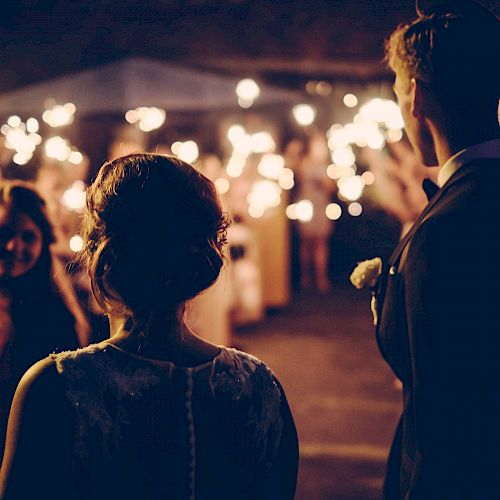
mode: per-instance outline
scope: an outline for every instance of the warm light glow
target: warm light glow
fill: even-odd
[[[38,132],[39,128],[39,123],[37,119],[30,117],[26,122],[26,128],[29,133],[34,133]]]
[[[251,217],[256,218],[260,218],[264,215],[265,209],[261,206],[250,205],[248,208],[248,212]]]
[[[71,163],[77,165],[75,164],[80,164],[83,160],[83,154],[78,151],[73,151],[69,154],[68,161]]]
[[[25,155],[32,155],[35,149],[38,142],[36,134],[26,134],[22,128],[12,128],[7,131],[6,135],[5,146],[10,149],[16,150],[16,151]]]
[[[253,99],[246,99],[239,97],[238,99],[238,103],[241,108],[247,109],[251,107],[253,105],[254,101]]]
[[[229,140],[231,143],[235,143],[245,138],[247,134],[243,126],[235,124],[235,125],[230,126],[227,132],[227,136]]]
[[[328,137],[328,147],[332,150],[339,148],[345,148],[349,146],[350,142],[350,138],[347,132],[347,129],[343,127],[340,128],[336,127],[335,128],[331,127],[327,135]]]
[[[316,109],[308,104],[299,104],[294,106],[292,111],[295,119],[299,125],[303,126],[307,126],[313,123],[315,119],[316,115]]]
[[[384,121],[386,128],[391,129],[401,129],[404,127],[404,123],[401,112],[399,106],[395,102],[390,100],[386,100],[384,104],[385,104],[385,110]]]
[[[385,144],[385,140],[384,136],[381,131],[378,129],[376,130],[375,130],[367,136],[367,146],[373,149],[379,150],[383,148]]]
[[[364,187],[364,183],[361,176],[355,175],[356,176],[347,177],[343,178],[338,181],[339,194],[344,198],[350,201],[354,201],[360,198],[362,194]]]
[[[174,155],[178,156],[179,154],[180,148],[183,142],[177,141],[171,145],[171,150]]]
[[[295,211],[298,220],[303,223],[311,221],[313,217],[314,212],[314,208],[312,202],[308,200],[301,200],[296,204]]]
[[[350,147],[346,147],[344,148],[339,148],[333,151],[331,155],[332,161],[337,165],[341,167],[349,167],[355,163],[355,155]]]
[[[83,248],[83,240],[80,235],[76,235],[72,236],[69,242],[70,249],[74,252],[78,252],[82,250]]]
[[[166,117],[166,112],[162,109],[154,107],[139,107],[135,109],[125,112],[125,117],[126,121],[132,124],[136,124],[142,132],[149,132],[158,129],[164,124]]]
[[[246,163],[247,157],[236,152],[235,151],[227,163],[226,170],[228,176],[235,178],[241,175]]]
[[[361,177],[363,181],[366,186],[371,185],[375,182],[375,177],[373,173],[369,171],[365,171],[361,176]]]
[[[7,123],[10,127],[15,128],[16,128],[20,126],[22,122],[19,116],[15,115],[12,115],[7,119]]]
[[[266,154],[262,156],[257,168],[259,173],[259,174],[270,179],[276,180],[279,179],[280,174],[284,167],[285,163],[283,157],[279,155],[271,154]]]
[[[294,178],[294,174],[292,170],[288,168],[283,168],[280,173],[279,175],[278,182],[281,188],[285,190],[289,190],[293,188],[295,184]]]
[[[298,219],[297,212],[297,204],[295,203],[293,203],[286,208],[286,216],[291,220],[296,220]]]
[[[350,108],[357,106],[358,102],[358,100],[356,96],[353,94],[349,93],[344,96],[343,101],[346,106]]]
[[[316,84],[315,88],[315,92],[320,96],[327,96],[331,94],[332,90],[332,85],[329,83],[325,81],[321,81]]]
[[[32,155],[30,154],[21,153],[17,153],[13,155],[13,162],[19,165],[24,165],[28,163],[32,157]]]
[[[253,185],[247,197],[248,206],[259,207],[265,210],[272,207],[277,207],[281,202],[281,189],[276,183],[270,180],[258,180]]]
[[[386,135],[387,141],[393,143],[393,142],[397,142],[401,140],[403,136],[403,133],[401,129],[391,129],[387,130]]]
[[[46,155],[50,158],[56,159],[60,161],[64,161],[68,159],[69,155],[71,154],[71,150],[66,140],[58,136],[48,138],[45,144],[45,151]]]
[[[327,167],[327,175],[330,179],[335,180],[343,178],[348,177],[354,176],[356,172],[356,165],[346,166],[341,166],[332,164]]]
[[[339,178],[340,178],[339,169],[337,165],[333,164],[332,164],[327,167],[327,175],[330,179],[335,180]]]
[[[197,159],[199,155],[199,151],[198,146],[194,140],[190,140],[181,143],[177,155],[180,159],[188,163],[192,163]]]
[[[76,109],[75,105],[72,103],[67,103],[63,105],[55,105],[51,108],[44,111],[42,118],[49,126],[54,127],[59,127],[67,125],[73,123],[74,116]]]
[[[349,214],[355,217],[360,216],[363,210],[361,204],[357,202],[352,202],[354,203],[349,204],[348,209]]]
[[[70,210],[77,211],[81,211],[85,207],[86,197],[85,189],[86,189],[84,182],[78,180],[73,183],[71,187],[64,192],[62,198],[62,204]]]
[[[385,114],[386,108],[383,100],[379,98],[376,98],[363,105],[360,109],[360,114],[362,118],[366,121],[377,122],[384,122],[385,118]]]
[[[230,188],[230,183],[227,179],[223,178],[219,178],[214,181],[215,188],[219,194],[224,194],[228,192]]]
[[[336,203],[330,203],[326,208],[325,212],[327,217],[331,220],[337,220],[341,217],[342,213],[342,208]]]
[[[248,101],[252,101],[256,99],[260,94],[260,89],[258,85],[254,80],[249,78],[245,78],[238,83],[236,89],[236,94],[240,99]]]
[[[141,116],[139,123],[139,127],[142,131],[147,132],[158,129],[164,124],[166,117],[166,112],[162,109],[154,107],[150,107],[145,115]]]
[[[384,124],[387,129],[403,129],[404,124],[400,109],[394,101],[375,98],[370,101],[361,107],[360,112],[361,118],[366,121]]]
[[[254,134],[250,136],[250,149],[255,153],[269,153],[274,151],[276,146],[271,134],[267,131],[263,131]]]

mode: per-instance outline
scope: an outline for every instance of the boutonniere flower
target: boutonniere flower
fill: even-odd
[[[377,257],[372,259],[363,261],[358,264],[350,276],[350,281],[357,289],[368,288],[372,291],[371,308],[375,326],[378,322],[377,305],[377,299],[375,291],[380,276],[382,271],[382,261],[380,257]]]

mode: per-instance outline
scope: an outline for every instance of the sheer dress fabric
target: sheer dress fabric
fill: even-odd
[[[112,344],[101,343],[83,349],[52,355],[59,375],[64,379],[65,395],[74,416],[72,427],[73,450],[72,467],[74,491],[67,497],[84,499],[116,498],[175,499],[230,499],[293,498],[272,492],[270,476],[279,454],[295,453],[295,427],[282,389],[277,379],[266,365],[256,358],[237,350],[223,347],[213,361],[192,368],[180,367],[166,361],[153,360],[129,353]],[[296,471],[291,470],[289,480],[293,491]]]

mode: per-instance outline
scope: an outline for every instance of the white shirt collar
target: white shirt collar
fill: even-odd
[[[453,174],[466,164],[478,159],[500,159],[500,139],[494,139],[471,146],[458,152],[446,161],[439,171],[438,178],[438,184],[440,188],[451,178]]]

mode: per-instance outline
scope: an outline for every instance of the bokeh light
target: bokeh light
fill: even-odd
[[[362,205],[358,202],[352,202],[354,203],[350,203],[348,207],[348,211],[350,215],[356,217],[361,215],[363,210]]]
[[[313,106],[306,104],[299,104],[294,106],[292,112],[294,117],[298,124],[302,126],[306,126],[311,125],[314,121],[316,117],[316,110]]]
[[[342,213],[342,209],[339,204],[335,203],[330,203],[326,208],[325,212],[328,219],[333,220],[337,220],[341,217]]]

